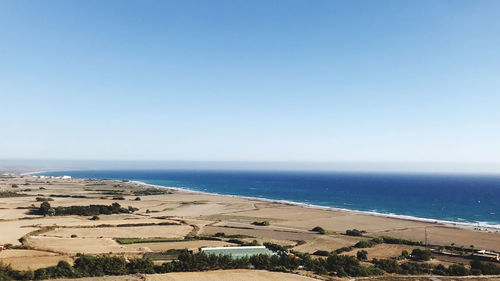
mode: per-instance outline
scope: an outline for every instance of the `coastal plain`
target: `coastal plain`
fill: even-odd
[[[237,246],[238,242],[257,243],[272,242],[303,253],[313,254],[317,251],[334,251],[377,236],[386,236],[424,242],[427,232],[427,243],[434,245],[452,245],[459,247],[500,251],[500,235],[497,230],[472,228],[379,216],[346,211],[322,209],[290,204],[228,196],[216,195],[164,188],[156,188],[129,181],[62,178],[42,178],[18,175],[0,178],[0,192],[6,196],[0,198],[0,242],[5,248],[0,254],[0,262],[11,265],[15,269],[34,269],[55,265],[62,260],[72,263],[78,253],[91,254],[115,254],[131,258],[173,250],[192,249],[210,246]],[[145,280],[181,280],[185,278],[196,280],[249,280],[250,276],[263,280],[285,279],[292,280],[306,280],[320,277],[246,270],[231,271],[227,270],[207,273],[200,277],[200,273],[172,273],[148,276]],[[134,212],[106,215],[99,215],[98,219],[87,216],[68,215],[60,216],[42,216],[35,211],[45,199],[53,207],[59,207],[120,204],[124,208],[133,208]],[[403,250],[411,251],[416,246],[380,244],[366,250],[369,258],[386,258],[399,256]],[[366,231],[365,235],[357,237],[345,235],[346,230],[355,229]],[[436,256],[436,260],[444,264],[449,263],[449,257]],[[310,230],[318,225],[327,232],[320,234]],[[135,277],[123,276],[108,280],[134,280]],[[218,237],[223,237],[217,240],[198,239],[202,237]],[[357,251],[353,250],[343,253],[355,256]],[[265,222],[270,225],[258,225],[254,222]],[[160,192],[144,192],[158,189]],[[467,260],[459,261],[468,264]]]

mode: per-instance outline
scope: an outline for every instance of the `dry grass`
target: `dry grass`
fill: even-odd
[[[202,281],[232,281],[249,280],[272,281],[280,280],[299,281],[303,281],[318,280],[315,279],[295,274],[263,271],[261,270],[222,270],[220,271],[194,272],[173,273],[138,276],[130,276],[104,277],[86,278],[78,279],[82,281],[96,281],[100,280],[109,281],[113,280],[126,281],[136,281],[140,280],[155,281],[175,281],[179,280]],[[73,279],[57,279],[57,281],[70,281]]]
[[[52,237],[69,238],[73,235],[76,235],[81,238],[113,238],[117,237],[124,238],[137,238],[135,237],[148,238],[160,237],[169,238],[181,238],[188,234],[192,228],[187,225],[156,225],[152,226],[122,227],[110,227],[88,228],[60,228],[44,233],[43,236]]]
[[[6,264],[10,264],[14,269],[21,270],[31,269],[34,270],[45,267],[53,266],[57,265],[58,262],[62,260],[69,262],[71,264],[73,263],[73,259],[68,255],[63,255],[55,253],[41,251],[31,250],[22,250],[10,249],[2,251],[0,261]]]

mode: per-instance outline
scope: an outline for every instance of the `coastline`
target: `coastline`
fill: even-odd
[[[229,194],[225,194],[195,190],[187,188],[161,185],[149,183],[143,181],[126,179],[100,179],[103,180],[127,180],[133,183],[140,185],[148,186],[156,188],[165,188],[189,193],[222,196],[232,198],[239,198],[243,199],[282,204],[301,207],[340,212],[344,212],[354,214],[367,215],[379,217],[403,220],[426,223],[439,224],[445,226],[460,227],[470,229],[477,229],[485,231],[500,231],[500,224],[494,224],[487,222],[478,221],[478,222],[443,220],[443,219],[419,217],[415,216],[390,213],[385,213],[373,211],[367,211],[352,209],[327,206],[306,203],[287,200],[272,199],[268,198],[239,195]],[[64,170],[40,171],[25,173],[23,175],[32,176],[48,172],[58,172],[75,171],[72,169],[70,170]],[[82,177],[77,179],[91,179]]]
[[[19,253],[14,249],[11,254],[25,255],[21,258],[13,257],[8,260],[24,268],[37,262],[42,266],[55,265],[61,259],[68,259],[78,253],[93,254],[103,254],[111,252],[131,257],[150,252],[163,252],[173,249],[234,246],[243,243],[273,243],[288,247],[298,252],[312,254],[318,251],[335,251],[342,248],[354,247],[358,242],[381,236],[410,241],[442,246],[455,245],[463,250],[474,244],[475,249],[500,252],[500,236],[498,232],[473,229],[469,227],[424,221],[417,219],[325,207],[279,200],[217,194],[167,186],[168,181],[153,182],[164,185],[151,184],[142,181],[77,177],[62,177],[65,172],[52,174],[57,177],[40,178],[25,176],[0,179],[0,189],[7,191],[16,190],[12,185],[20,186],[23,197],[6,197],[0,200],[0,225],[5,231],[0,243],[29,246],[33,250]],[[100,214],[97,221],[86,215],[43,216],[27,213],[30,206],[41,204],[37,198],[48,198],[52,207],[86,206],[97,205],[109,206],[115,203],[135,211],[115,214]],[[372,258],[386,258],[399,256],[403,250],[410,252],[416,246],[384,244],[365,249]],[[62,253],[55,257],[44,256],[43,263],[30,255],[41,254],[35,251],[44,251]],[[197,237],[219,237],[221,232],[226,237],[216,240],[184,239],[193,235]],[[346,233],[353,228],[364,232],[363,236],[351,236]],[[137,243],[121,244],[115,239],[136,239]],[[325,231],[324,235],[310,230],[321,226]],[[346,255],[356,256],[357,248],[352,248]],[[151,188],[164,191],[152,193]]]
[[[446,226],[461,227],[472,229],[479,228],[484,230],[495,231],[500,230],[500,224],[490,224],[486,222],[479,222],[475,223],[469,222],[460,222],[436,219],[394,214],[389,214],[371,211],[365,211],[343,208],[324,206],[304,203],[286,200],[281,200],[265,198],[236,195],[231,195],[193,190],[185,188],[158,185],[147,183],[142,181],[130,180],[130,182],[146,186],[157,188],[165,188],[189,193],[221,196],[233,198],[239,198],[258,201],[282,204],[315,209],[326,210],[351,213],[355,214],[368,215],[386,218],[397,219],[409,221],[438,224]]]

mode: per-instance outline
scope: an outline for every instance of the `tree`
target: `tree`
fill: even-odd
[[[127,265],[127,267],[129,274],[142,273],[150,274],[155,273],[154,269],[154,265],[152,261],[149,259],[138,258],[134,259],[131,259]]]
[[[54,277],[58,278],[63,277],[73,277],[74,275],[73,268],[68,262],[64,261],[60,261],[56,267],[55,266]]]
[[[410,255],[409,254],[407,250],[403,250],[401,254],[401,257],[405,259],[408,259]]]
[[[363,250],[359,251],[357,253],[357,259],[361,261],[362,260],[366,260],[368,259],[367,257],[367,253],[368,255],[367,251]]]
[[[431,254],[430,250],[424,250],[416,248],[416,249],[413,250],[411,254],[414,258],[418,260],[427,261],[431,259],[432,257],[432,252]]]
[[[45,217],[45,215],[49,215],[51,207],[50,203],[47,202],[43,202],[40,206],[39,211],[40,209],[40,213],[44,215]]]

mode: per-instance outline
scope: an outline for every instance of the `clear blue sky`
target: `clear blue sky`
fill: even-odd
[[[179,160],[407,162],[500,163],[500,1],[267,1],[4,1],[0,2],[0,158],[18,158]]]

